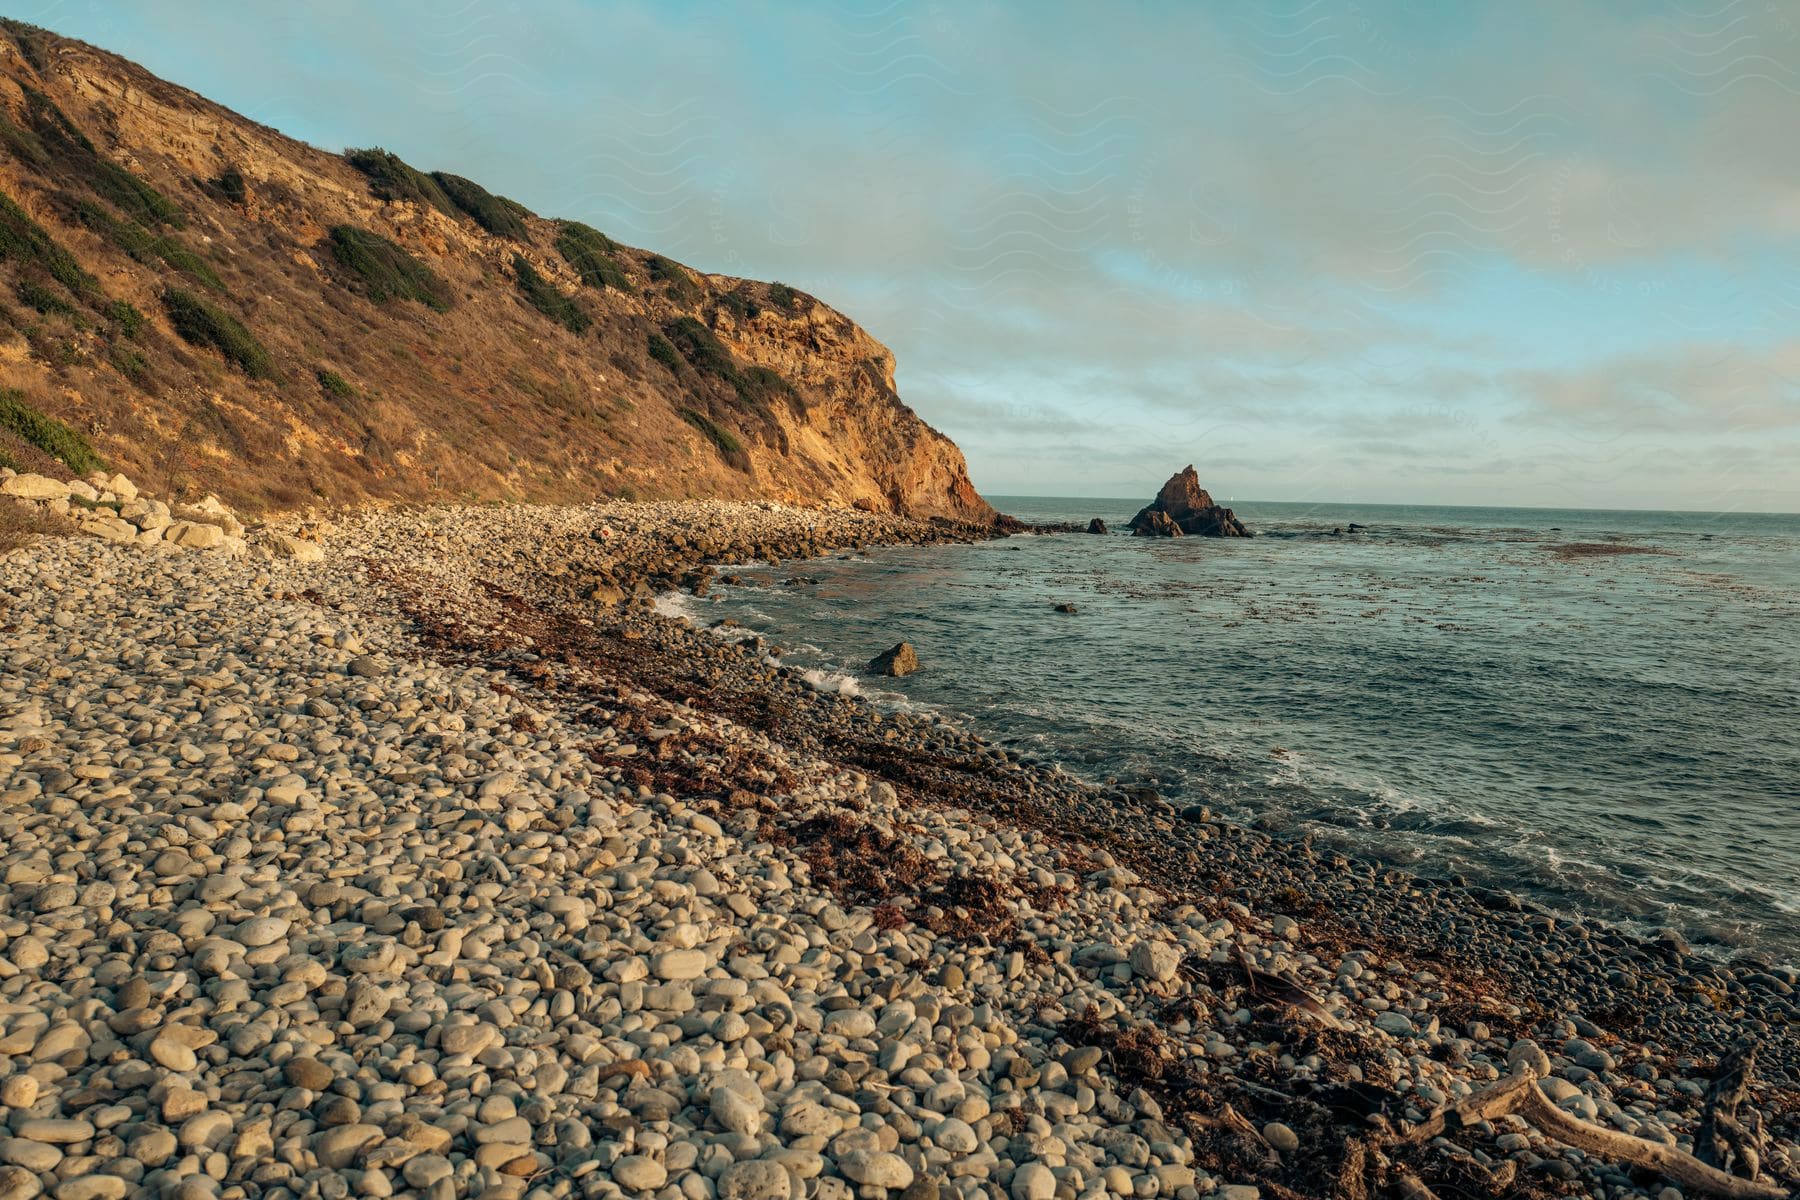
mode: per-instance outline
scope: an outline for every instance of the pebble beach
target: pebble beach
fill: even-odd
[[[709,1200],[1510,1195],[1674,1199],[1710,1188],[1570,1145],[1516,1114],[1467,1121],[1415,1142],[1406,1130],[1518,1076],[1578,1121],[1711,1163],[1713,1082],[1723,1062],[1752,1048],[1756,1067],[1733,1117],[1737,1194],[1784,1196],[1800,1181],[1800,977],[1754,952],[1727,959],[1542,910],[1506,894],[1413,877],[1013,756],[954,722],[817,691],[760,638],[660,615],[653,600],[672,589],[703,590],[733,563],[842,553],[860,545],[991,537],[980,527],[758,502],[382,509],[237,531],[202,549],[128,535],[45,537],[0,560],[0,1199],[456,1197]]]

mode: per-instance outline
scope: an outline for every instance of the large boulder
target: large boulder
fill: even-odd
[[[903,641],[895,646],[872,659],[869,664],[869,668],[872,672],[894,677],[901,677],[919,670],[919,662],[914,649],[909,643]]]
[[[1153,502],[1138,513],[1128,525],[1137,536],[1174,536],[1170,527],[1182,534],[1212,537],[1248,537],[1252,534],[1235,516],[1231,509],[1216,505],[1208,492],[1199,485],[1195,468],[1190,464],[1167,481]]]
[[[15,475],[0,483],[0,494],[34,500],[67,499],[71,493],[69,485],[42,475],[24,473]]]
[[[222,546],[226,540],[226,532],[216,525],[183,520],[169,524],[164,534],[164,540],[177,546],[189,549],[208,549]]]
[[[1130,524],[1134,537],[1182,537],[1182,529],[1167,513],[1149,507],[1137,515]]]
[[[305,563],[324,561],[325,550],[319,543],[281,532],[270,531],[264,535],[257,544],[257,549],[269,557],[281,559],[291,559]]]
[[[1098,517],[1093,517],[1089,522],[1087,528],[1087,533],[1097,535],[1104,535],[1108,533],[1108,529],[1103,519]]]

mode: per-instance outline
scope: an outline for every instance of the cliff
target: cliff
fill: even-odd
[[[993,515],[971,486],[961,452],[897,397],[890,351],[840,312],[788,286],[700,273],[578,223],[544,218],[457,175],[423,172],[380,150],[333,155],[280,135],[94,47],[8,21],[0,34],[0,461],[30,471],[91,454],[161,494],[211,492],[252,510],[365,500],[587,500],[597,496],[762,498],[986,521]]]

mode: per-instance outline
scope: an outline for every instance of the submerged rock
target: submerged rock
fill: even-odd
[[[1253,535],[1236,517],[1231,509],[1216,505],[1207,491],[1199,486],[1195,469],[1191,464],[1167,481],[1153,502],[1138,513],[1129,524],[1136,536],[1175,536],[1179,534],[1214,537],[1248,537]]]
[[[869,669],[877,673],[899,678],[919,670],[919,662],[914,648],[908,643],[904,641],[870,660]]]

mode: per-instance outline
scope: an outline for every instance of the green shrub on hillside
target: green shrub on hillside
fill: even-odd
[[[326,368],[319,368],[316,372],[316,376],[324,392],[336,398],[347,399],[354,398],[357,390],[340,375]]]
[[[375,233],[348,225],[339,225],[330,230],[331,247],[335,258],[355,279],[361,291],[378,304],[393,299],[413,300],[439,312],[448,311],[453,302],[448,286],[423,263],[395,243]]]
[[[0,259],[37,265],[72,292],[81,294],[97,287],[97,281],[34,220],[7,195],[0,193]]]
[[[706,436],[720,453],[725,462],[735,469],[748,472],[751,466],[749,457],[740,440],[730,431],[721,426],[704,414],[691,408],[683,408],[678,411],[683,418]]]
[[[115,218],[100,206],[90,201],[75,200],[71,211],[76,220],[107,239],[136,261],[148,264],[160,261],[191,276],[213,290],[224,291],[224,284],[210,264],[191,250],[175,236],[152,233],[136,221]]]
[[[10,18],[2,18],[0,22],[0,28],[12,37],[26,61],[41,75],[49,69],[49,44],[57,36],[43,28]]]
[[[62,462],[77,474],[84,475],[105,465],[83,436],[67,425],[48,416],[26,403],[24,393],[17,389],[0,389],[0,429],[5,429]]]
[[[763,366],[755,366],[743,370],[735,382],[740,397],[751,407],[765,413],[774,401],[781,400],[797,412],[803,407],[800,396],[790,381],[774,369]]]
[[[346,150],[344,156],[348,163],[368,178],[372,193],[377,199],[411,201],[435,208],[452,217],[459,216],[459,210],[432,177],[414,168],[384,149],[376,148]]]
[[[651,358],[665,366],[669,371],[678,373],[682,364],[681,356],[672,343],[656,332],[650,332],[647,336],[647,350]]]
[[[762,313],[761,307],[749,292],[747,285],[741,285],[722,295],[718,299],[719,305],[741,320],[753,320]]]
[[[555,244],[556,248],[587,286],[600,290],[608,288],[624,292],[633,291],[628,277],[614,256],[618,246],[600,231],[579,222],[562,221]]]
[[[141,389],[151,393],[155,390],[155,379],[148,360],[139,352],[116,344],[109,351],[108,360],[120,373]]]
[[[733,355],[704,323],[690,316],[681,316],[663,327],[669,341],[696,370],[730,383],[743,403],[762,418],[765,427],[773,434],[779,431],[771,409],[772,401],[783,400],[797,411],[802,407],[799,395],[790,382],[777,371],[766,367],[741,368]]]
[[[44,168],[50,164],[51,156],[41,139],[33,132],[16,124],[0,108],[0,139],[15,158],[33,167]]]
[[[42,315],[58,314],[71,315],[75,312],[75,307],[61,296],[52,286],[28,275],[19,278],[15,283],[15,293],[21,302]]]
[[[543,314],[557,321],[572,332],[579,335],[590,327],[592,319],[573,299],[561,293],[520,255],[515,255],[512,263],[519,290],[529,304]]]
[[[788,285],[778,281],[770,284],[767,291],[768,300],[771,305],[782,310],[791,310],[797,302],[799,295],[795,290]]]
[[[646,261],[646,269],[652,282],[664,284],[670,298],[680,303],[693,303],[699,299],[699,289],[685,268],[661,255],[651,254]]]
[[[444,172],[433,172],[431,177],[454,205],[489,233],[521,242],[529,241],[529,234],[522,218],[531,214],[522,205],[491,193],[471,180]]]
[[[171,287],[163,293],[164,307],[177,333],[190,343],[215,348],[252,378],[272,379],[275,375],[273,359],[241,321],[191,293]]]
[[[107,303],[103,309],[104,315],[116,325],[123,336],[130,339],[135,339],[143,328],[146,320],[143,313],[128,302],[121,300],[114,300]]]
[[[210,181],[209,186],[218,195],[233,205],[242,205],[246,201],[248,192],[246,179],[237,167],[227,167],[221,174]]]
[[[690,316],[682,316],[664,326],[665,335],[696,370],[734,382],[738,379],[737,365],[730,353],[704,323]]]

